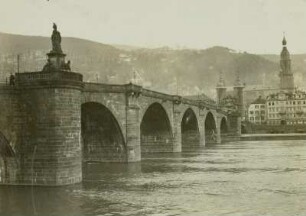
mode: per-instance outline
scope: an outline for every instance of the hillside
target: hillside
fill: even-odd
[[[62,43],[62,47],[67,56],[67,60],[70,59],[72,63],[72,70],[83,74],[86,81],[113,83],[126,83],[132,81],[154,90],[157,90],[172,94],[178,93],[186,95],[204,92],[208,95],[213,96],[215,92],[214,88],[218,80],[219,72],[222,71],[227,85],[232,86],[235,78],[236,71],[240,71],[241,79],[248,85],[256,85],[264,82],[270,85],[278,85],[278,62],[265,56],[256,55],[245,53],[238,53],[230,49],[222,47],[215,47],[204,50],[194,50],[190,49],[180,50],[176,50],[165,47],[154,49],[148,49],[117,45],[113,46],[76,38],[63,38]],[[46,37],[24,36],[0,33],[0,79],[4,80],[9,73],[17,70],[16,63],[16,56],[19,52],[21,56],[20,67],[20,71],[34,71],[41,70],[46,61],[46,53],[50,50],[51,44],[50,39]]]

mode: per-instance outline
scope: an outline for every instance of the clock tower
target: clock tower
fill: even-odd
[[[291,68],[291,63],[290,54],[288,50],[287,49],[287,42],[285,37],[284,36],[282,43],[283,47],[280,58],[280,69],[281,69],[279,74],[280,80],[280,89],[286,91],[293,92],[294,90],[294,79],[293,74]]]

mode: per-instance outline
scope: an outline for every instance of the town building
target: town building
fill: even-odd
[[[291,61],[290,54],[287,48],[287,42],[284,36],[282,43],[283,48],[281,52],[280,59],[280,68],[281,70],[279,74],[280,80],[280,84],[278,93],[273,93],[267,96],[266,100],[267,122],[268,125],[297,125],[306,124],[306,93],[297,89],[294,85],[294,77],[293,73],[291,69]]]
[[[267,97],[266,105],[267,111],[267,125],[297,125],[306,124],[306,93],[302,91],[294,90],[294,92],[288,92],[282,91],[276,94],[272,94]]]
[[[290,92],[294,92],[295,88],[294,75],[291,68],[291,59],[290,54],[287,48],[287,41],[285,37],[284,37],[282,41],[282,46],[283,46],[282,50],[280,54],[280,71],[278,75],[280,79],[279,86],[277,87],[269,85],[266,85],[266,80],[262,80],[264,84],[260,85],[249,85],[245,87],[244,92],[244,103],[247,110],[254,100],[255,100],[260,96],[263,98],[265,98],[272,94],[276,94],[282,91]]]
[[[249,122],[259,125],[267,123],[266,122],[266,100],[260,96],[261,97],[259,97],[249,105],[248,110],[247,117]]]

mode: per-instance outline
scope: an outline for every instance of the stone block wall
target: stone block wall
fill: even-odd
[[[15,86],[4,85],[0,85],[0,137],[0,148],[2,151],[2,155],[0,150],[0,184],[8,184],[16,182],[16,174],[18,166],[18,162],[16,156],[15,158],[16,149],[18,141],[18,133],[19,129],[16,123],[20,122],[18,110],[18,90],[16,90]],[[8,149],[7,145],[11,146],[9,147],[13,152],[13,154],[6,155],[3,151],[7,151]]]
[[[25,85],[21,82],[18,87],[20,91],[19,97],[20,111],[22,117],[21,126],[22,130],[19,132],[20,142],[18,146],[18,154],[20,166],[17,176],[17,180],[19,184],[49,185],[63,185],[80,182],[82,181],[81,146],[81,91],[82,87],[81,82],[70,81],[69,79],[57,81],[58,80],[51,80],[43,81],[34,76],[32,82],[28,81]]]
[[[17,134],[19,130],[18,126],[18,122],[22,121],[20,120],[20,114],[18,110],[19,102],[18,98],[19,92],[15,87],[16,86],[0,85],[0,131],[8,140],[13,149],[15,150],[15,146],[17,142]]]

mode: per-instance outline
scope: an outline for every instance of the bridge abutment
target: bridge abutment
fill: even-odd
[[[19,92],[19,100],[20,114],[23,118],[20,122],[19,141],[17,148],[17,158],[19,163],[16,180],[16,184],[37,185],[63,185],[81,182],[82,178],[81,153],[81,112],[80,108],[81,104],[82,79],[82,75],[76,73],[57,71],[59,72],[45,72],[25,73],[17,75],[17,88]]]
[[[228,126],[229,130],[228,131],[227,140],[240,140],[241,132],[241,115],[238,113],[233,113],[228,115]]]

